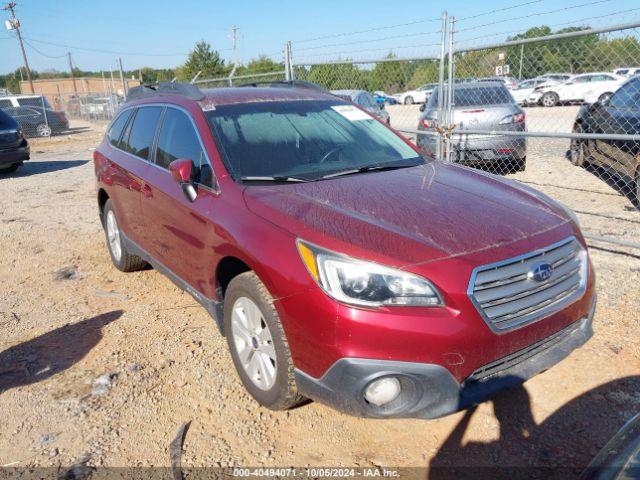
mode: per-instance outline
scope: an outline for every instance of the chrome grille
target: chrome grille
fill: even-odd
[[[563,241],[528,254],[493,264],[479,267],[474,270],[468,292],[472,301],[489,326],[495,331],[501,332],[519,327],[545,317],[565,307],[580,297],[585,292],[587,261],[586,252],[573,236]],[[533,274],[537,266],[544,264],[552,265],[553,271],[549,278],[535,280]]]

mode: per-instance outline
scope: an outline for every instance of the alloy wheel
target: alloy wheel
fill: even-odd
[[[263,390],[270,390],[275,383],[277,374],[276,354],[271,333],[260,309],[253,300],[247,297],[239,297],[234,303],[232,310],[231,326],[234,344],[241,364],[245,372],[255,386]]]
[[[554,107],[557,102],[556,97],[555,99],[555,94],[551,93],[548,93],[543,96],[542,101],[543,105],[546,107]]]
[[[52,132],[50,127],[46,124],[39,124],[37,127],[37,132],[38,136],[44,137],[47,136],[51,136]]]
[[[120,261],[122,254],[122,250],[120,240],[120,234],[119,229],[115,215],[113,211],[109,210],[107,214],[106,224],[107,236],[108,241],[111,252],[116,262]]]

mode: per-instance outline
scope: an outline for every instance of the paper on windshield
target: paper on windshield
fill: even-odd
[[[371,116],[359,109],[353,106],[349,105],[339,105],[330,107],[348,120],[352,121],[371,120]]]

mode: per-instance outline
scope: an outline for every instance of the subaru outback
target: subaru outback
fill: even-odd
[[[462,166],[424,158],[413,144],[364,110],[320,89],[293,81],[272,85],[203,90],[190,85],[168,84],[133,89],[94,154],[98,206],[114,267],[129,273],[149,264],[191,295],[211,314],[227,341],[236,370],[244,386],[259,403],[272,409],[288,409],[308,397],[357,416],[435,418],[466,408],[553,366],[590,337],[595,306],[595,276],[576,218],[570,210],[525,185]]]

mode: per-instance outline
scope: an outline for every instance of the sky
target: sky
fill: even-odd
[[[338,58],[371,59],[384,57],[391,51],[398,57],[432,56],[438,52],[440,20],[443,10],[456,17],[456,40],[463,44],[480,44],[497,42],[533,26],[548,25],[555,29],[579,25],[602,26],[640,20],[640,3],[636,0],[505,0],[481,1],[406,0],[399,2],[376,0],[359,1],[339,0],[306,1],[302,0],[237,0],[233,2],[213,0],[182,0],[178,1],[152,0],[15,0],[30,67],[40,71],[49,69],[68,70],[66,52],[70,50],[75,65],[84,70],[116,70],[118,56],[122,58],[124,69],[175,67],[181,65],[197,41],[206,40],[228,61],[233,61],[231,27],[238,26],[236,58],[242,63],[263,54],[280,62],[284,43],[291,40],[294,62],[319,61]],[[0,34],[0,74],[12,72],[23,64],[15,33],[1,29]],[[2,21],[9,19],[7,11],[0,11]]]

